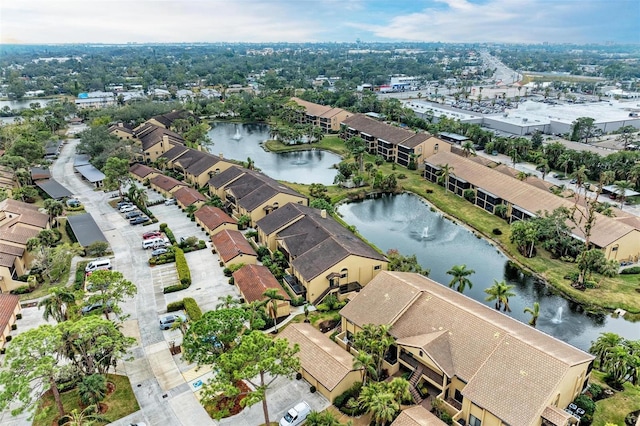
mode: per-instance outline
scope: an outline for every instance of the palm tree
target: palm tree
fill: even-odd
[[[469,157],[471,155],[476,155],[476,152],[472,141],[467,141],[462,144],[462,147],[463,153],[465,157]]]
[[[105,376],[100,374],[91,374],[83,378],[78,385],[78,391],[82,403],[86,405],[94,405],[99,406],[99,403],[105,398],[107,390],[107,384]]]
[[[227,295],[223,297],[222,296],[217,299],[221,302],[216,305],[215,309],[222,309],[220,308],[228,309],[233,307],[239,304],[241,302],[232,295]]]
[[[521,181],[526,181],[527,178],[531,176],[532,175],[528,173],[523,171],[519,171],[516,176],[517,179]]]
[[[527,307],[524,309],[524,313],[530,313],[532,316],[528,324],[535,328],[537,323],[538,318],[540,313],[540,307],[539,302],[534,302],[533,307]]]
[[[64,209],[64,205],[60,201],[53,199],[48,199],[44,201],[44,207],[49,215],[49,220],[52,225],[55,218],[63,213]],[[56,220],[56,228],[59,224]]]
[[[630,355],[626,347],[619,345],[609,350],[605,356],[604,363],[601,368],[616,384],[621,384],[627,375],[629,368]]]
[[[573,164],[573,160],[570,155],[570,154],[565,152],[561,154],[558,158],[558,165],[564,169],[564,175],[567,176],[568,174],[568,170],[569,166]]]
[[[49,290],[49,297],[41,300],[38,304],[38,308],[44,307],[43,315],[43,319],[47,321],[52,318],[59,323],[66,321],[68,318],[68,306],[74,304],[76,300],[75,294],[64,287],[54,287]]]
[[[332,412],[328,411],[319,412],[315,411],[311,411],[306,419],[305,425],[310,426],[340,426],[341,424]]]
[[[601,334],[596,341],[592,343],[591,347],[589,348],[589,352],[596,357],[597,364],[599,368],[602,368],[606,357],[609,352],[615,347],[621,344],[623,340],[620,336],[614,333],[609,332],[601,333]]]
[[[359,351],[353,362],[353,369],[358,370],[362,370],[362,383],[364,387],[367,382],[367,378],[377,379],[377,375],[375,361],[373,356],[363,351]]]
[[[476,272],[473,270],[467,269],[465,264],[461,265],[455,265],[446,273],[453,277],[449,284],[450,289],[457,284],[457,292],[463,293],[466,286],[472,289],[472,282],[467,277]]]
[[[377,386],[370,385],[363,388],[358,399],[363,408],[372,413],[375,424],[384,426],[391,423],[400,410],[400,403],[395,399],[394,394],[388,391],[384,391]]]
[[[495,301],[495,309],[500,310],[502,307],[505,312],[510,312],[511,310],[508,303],[509,301],[509,297],[515,296],[515,293],[511,291],[515,286],[506,284],[504,281],[499,281],[495,280],[492,286],[483,291],[489,295],[484,299],[487,301]]]
[[[619,181],[615,181],[614,183],[616,194],[620,201],[620,209],[622,209],[627,196],[626,195],[627,191],[633,190],[633,184],[626,180],[621,180]]]
[[[65,422],[61,426],[92,426],[98,423],[107,423],[111,420],[99,414],[97,405],[89,405],[81,411],[78,411],[78,409],[74,409],[68,414],[64,418]]]
[[[269,312],[272,317],[274,321],[274,332],[277,333],[278,331],[277,327],[278,311],[278,301],[286,299],[277,289],[271,288],[266,290],[262,295],[268,299],[269,307]]]
[[[441,164],[440,166],[439,164],[440,170],[438,180],[437,179],[438,183],[443,184],[445,188],[445,192],[449,191],[448,190],[448,185],[450,176],[454,174],[453,173],[454,167],[447,164]]]
[[[395,399],[400,403],[411,400],[412,398],[410,391],[410,383],[405,379],[401,377],[396,377],[387,384],[387,388],[390,392],[394,394]]]
[[[251,302],[243,304],[242,307],[246,311],[248,312],[248,316],[249,326],[251,330],[261,329],[264,324],[261,315],[260,311],[264,312],[263,307],[269,302],[266,300],[255,300]]]

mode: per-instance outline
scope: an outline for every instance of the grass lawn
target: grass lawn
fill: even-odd
[[[108,404],[108,411],[103,415],[112,422],[139,410],[139,406],[130,384],[129,379],[125,376],[107,374],[107,380],[116,384],[116,389],[114,393],[106,397],[103,403]],[[51,426],[54,420],[58,417],[58,413],[54,403],[53,397],[49,392],[41,401],[42,404],[36,412],[36,419],[33,423],[33,426]],[[81,410],[79,403],[78,391],[74,389],[61,394],[63,405],[67,412],[77,409]],[[37,418],[46,410],[46,415],[39,419]]]
[[[322,321],[336,319],[340,319],[339,310],[337,310],[324,312],[316,311],[309,312],[309,320],[312,325],[317,328]],[[300,323],[304,322],[305,318],[304,314],[299,314],[292,319],[289,323]]]
[[[342,139],[335,135],[329,135],[331,136],[326,136],[319,142],[309,144],[289,145],[273,140],[269,140],[264,143],[264,146],[270,151],[278,153],[281,152],[287,152],[294,151],[309,150],[313,148],[318,149],[327,150],[342,156],[346,156],[350,154],[346,148]]]
[[[596,402],[596,410],[594,414],[593,426],[603,426],[608,422],[620,426],[624,425],[625,416],[629,413],[640,409],[640,387],[635,387],[628,383],[624,383],[624,392],[617,392],[611,397]],[[604,373],[594,370],[591,375],[591,381],[600,385],[604,388],[609,388],[603,380]]]

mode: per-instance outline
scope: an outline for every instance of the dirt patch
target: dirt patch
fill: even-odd
[[[207,412],[212,418],[216,419],[229,417],[240,413],[243,409],[241,402],[251,390],[246,383],[242,381],[239,381],[234,385],[239,389],[240,393],[234,398],[230,398],[223,395],[220,396],[206,404],[204,407]]]

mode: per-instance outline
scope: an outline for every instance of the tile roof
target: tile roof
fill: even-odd
[[[173,160],[174,168],[176,164],[185,170],[204,158],[211,154],[191,148],[187,148],[183,154]]]
[[[183,155],[191,149],[187,147],[182,145],[175,145],[174,147],[168,150],[160,156],[164,158],[171,162],[175,161],[178,158]]]
[[[236,203],[248,211],[252,211],[278,194],[287,194],[300,197],[302,199],[306,199],[306,197],[294,190],[263,174],[252,170],[243,169],[244,173],[225,187],[225,190],[231,192],[236,199]]]
[[[141,141],[143,150],[149,149],[162,141],[164,136],[168,137],[169,142],[175,145],[184,145],[184,140],[181,135],[170,130],[162,127],[151,124],[145,124],[140,130],[136,132],[136,137]]]
[[[17,305],[21,302],[19,296],[10,294],[6,294],[2,293],[4,294],[0,294],[0,330],[4,330],[9,324]]]
[[[49,215],[39,212],[39,208],[35,205],[26,203],[20,201],[9,199],[5,199],[0,204],[0,210],[4,215],[3,219],[11,219],[0,226],[0,230],[7,230],[11,229],[11,232],[16,232],[16,228],[23,228],[22,224],[45,229],[49,221]]]
[[[362,114],[356,114],[343,120],[343,124],[350,128],[385,141],[395,145],[400,144],[412,148],[432,137],[431,135],[424,133],[419,133],[401,128],[376,120],[370,118]]]
[[[447,424],[441,420],[421,405],[417,405],[403,410],[397,418],[391,424],[391,426],[443,426]]]
[[[541,416],[545,419],[549,421],[554,425],[559,426],[563,426],[567,425],[569,420],[573,418],[573,416],[567,412],[557,407],[553,406],[546,406]]]
[[[35,181],[37,180],[46,179],[52,178],[51,177],[51,173],[49,169],[48,168],[40,167],[33,167],[30,169],[31,179]]]
[[[205,155],[187,168],[186,172],[194,176],[198,176],[207,171],[219,163],[224,161],[219,157],[209,153],[205,152]]]
[[[302,276],[306,280],[311,280],[327,270],[340,261],[351,255],[386,261],[386,258],[329,216],[322,218],[320,210],[305,206],[292,203],[288,203],[257,222],[256,226],[268,234],[267,230],[275,231],[281,229],[276,236],[286,247],[292,258],[291,264]],[[299,216],[304,216],[293,223],[290,221]]]
[[[247,170],[239,167],[234,166],[225,170],[209,179],[208,184],[211,188],[219,188],[223,187],[236,179],[246,173]]]
[[[169,191],[177,186],[185,186],[185,184],[180,181],[170,177],[163,175],[159,175],[154,177],[150,180],[150,183],[157,186],[165,191]]]
[[[289,300],[290,298],[280,284],[267,267],[260,265],[246,265],[233,273],[234,281],[248,303],[255,301],[268,299],[262,294],[269,289],[276,289],[280,295],[284,297],[284,300]]]
[[[223,230],[211,237],[212,242],[221,258],[225,263],[231,260],[240,254],[243,254],[251,256],[257,256],[251,245],[240,231],[234,230]]]
[[[217,207],[209,206],[205,205],[198,209],[195,213],[195,217],[203,223],[205,227],[209,229],[210,231],[215,229],[224,224],[231,224],[236,225],[238,221],[226,214],[224,211]]]
[[[300,348],[298,355],[301,363],[301,367],[308,372],[321,384],[330,391],[331,391],[342,382],[350,372],[355,371],[353,367],[353,356],[331,340],[325,335],[309,324],[303,323],[298,323],[289,325],[279,333],[279,338],[284,338],[288,340],[291,345],[297,344]]]
[[[186,207],[199,202],[203,202],[207,200],[206,197],[196,190],[192,188],[186,186],[179,189],[173,193],[173,195],[177,201],[181,204]]]
[[[591,362],[594,357],[586,353],[444,286],[418,274],[382,271],[340,312],[342,316],[360,326],[370,323],[391,325],[390,333],[399,341],[405,341],[413,345],[419,344],[445,370],[453,369],[456,376],[467,382],[462,394],[509,424],[531,424],[541,416],[544,407],[564,375],[573,366]],[[509,398],[495,389],[509,389]],[[444,332],[438,336],[431,333]],[[449,351],[444,350],[447,342]]]
[[[141,178],[145,178],[146,177],[152,173],[161,173],[159,170],[140,163],[135,163],[137,164],[132,165],[129,170],[132,174]]]
[[[466,158],[448,152],[440,152],[429,157],[425,161],[429,164],[436,166],[447,164],[453,167],[452,175],[461,178],[471,183],[478,188],[485,190],[533,214],[539,211],[546,211],[550,212],[559,207],[574,208],[573,200],[564,199],[549,192],[526,183],[495,170],[476,163]],[[633,231],[633,227],[609,217],[596,213],[596,222],[592,229],[591,242],[600,247],[604,247]],[[572,225],[574,234],[579,238],[584,239],[584,235],[579,229]]]
[[[313,116],[319,117],[322,116],[330,111],[334,110],[334,108],[330,106],[321,105],[316,103],[306,101],[296,97],[292,97],[291,100],[301,106],[305,108],[307,114]]]

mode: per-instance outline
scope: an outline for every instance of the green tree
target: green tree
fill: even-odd
[[[57,200],[53,199],[45,199],[43,205],[45,209],[49,215],[49,220],[52,225],[55,219],[56,227],[58,226],[58,222],[57,222],[56,218],[63,213],[64,209],[63,203]]]
[[[127,298],[133,297],[137,292],[136,285],[125,279],[122,273],[118,271],[99,270],[93,272],[88,280],[91,290],[96,293],[90,295],[86,303],[89,305],[94,304],[102,304],[102,311],[107,319],[109,319],[109,310],[119,315],[122,311],[119,305]]]
[[[620,203],[620,209],[622,209],[625,201],[627,197],[627,192],[632,190],[634,186],[632,183],[626,180],[620,180],[614,182],[615,191],[617,196]]]
[[[532,220],[520,220],[512,223],[510,227],[511,234],[510,235],[510,241],[515,244],[523,255],[530,258],[534,256],[535,245],[538,240],[539,234],[539,230],[536,222]]]
[[[589,117],[579,117],[572,123],[572,127],[570,139],[573,141],[583,141],[584,143],[588,143],[590,138],[594,137],[597,133],[594,119]]]
[[[216,310],[219,309],[229,309],[235,307],[236,307],[240,304],[240,300],[236,298],[232,295],[228,295],[224,296],[221,296],[217,299],[221,302],[216,305]]]
[[[377,381],[377,376],[376,365],[375,360],[372,355],[364,351],[360,351],[354,358],[353,365],[354,370],[362,370],[362,383],[364,387],[367,383],[367,379],[370,378]]]
[[[285,300],[285,297],[276,289],[267,289],[262,295],[267,298],[270,316],[271,316],[274,322],[274,332],[277,333],[278,331],[277,325],[278,313],[278,304],[280,300]]]
[[[251,302],[243,304],[242,308],[246,313],[248,318],[249,326],[251,330],[260,330],[265,327],[266,323],[264,316],[264,307],[266,304],[266,300],[255,300]]]
[[[361,331],[355,333],[353,337],[354,347],[360,351],[363,351],[369,354],[373,357],[376,372],[375,377],[379,378],[382,374],[382,369],[384,358],[389,348],[393,343],[393,339],[389,333],[390,326],[386,325],[380,325],[366,324]]]
[[[85,251],[88,256],[97,257],[105,256],[110,251],[109,247],[109,243],[105,241],[97,241],[86,247]]]
[[[454,167],[449,165],[450,164],[442,164],[438,167],[440,167],[439,175],[437,181],[438,183],[443,185],[445,188],[445,192],[447,192],[448,191],[450,175],[451,177],[453,174]]]
[[[632,142],[634,138],[634,134],[638,131],[634,126],[629,125],[621,127],[615,133],[619,135],[616,140],[623,143],[623,149],[626,149],[628,145]]]
[[[184,355],[186,360],[190,362],[195,362],[199,365],[206,365],[214,363],[222,353],[231,349],[243,331],[245,322],[250,318],[243,308],[236,307],[229,307],[207,312],[199,320],[192,322],[184,337],[183,341]]]
[[[471,141],[465,141],[462,145],[462,149],[464,157],[468,157],[472,155],[475,157],[476,153],[473,142]]]
[[[600,334],[596,341],[592,343],[589,349],[589,353],[595,356],[595,361],[594,363],[596,367],[602,369],[604,365],[605,360],[609,352],[615,347],[621,344],[623,341],[622,337],[614,333],[610,332],[605,332]]]
[[[532,317],[529,322],[529,325],[536,327],[537,322],[540,312],[540,307],[539,302],[534,302],[533,307],[525,307],[524,312],[524,313],[528,313],[532,315]]]
[[[54,287],[49,290],[49,296],[41,300],[38,304],[38,308],[44,308],[43,314],[43,318],[46,322],[52,317],[56,322],[60,323],[68,319],[68,307],[75,304],[76,298],[74,293],[65,287]]]
[[[78,385],[78,391],[81,402],[85,405],[97,405],[105,398],[107,390],[107,384],[105,376],[100,374],[93,374],[84,376]]]
[[[476,272],[472,269],[468,269],[464,263],[463,265],[455,265],[446,273],[453,277],[449,284],[449,287],[452,288],[457,284],[457,292],[463,293],[466,287],[472,288],[472,281],[467,277],[471,275]]]
[[[20,156],[26,159],[29,164],[32,164],[41,161],[44,156],[44,148],[43,144],[39,141],[32,140],[20,138],[21,139],[16,140],[7,151],[7,155],[14,156]]]
[[[62,355],[66,358],[85,376],[96,374],[106,375],[111,368],[115,368],[118,361],[122,359],[130,348],[136,342],[134,338],[124,336],[118,326],[109,320],[94,315],[83,317],[77,321],[67,321],[60,323],[58,327],[62,334],[63,344],[60,350]]]
[[[430,272],[428,269],[424,269],[418,262],[415,254],[409,256],[405,256],[399,253],[398,249],[389,249],[386,254],[389,261],[388,264],[388,270],[392,271],[407,272],[413,272],[418,273],[425,276],[428,276]]]
[[[120,198],[122,198],[122,187],[127,183],[131,182],[131,177],[129,173],[129,160],[116,157],[111,157],[107,159],[102,171],[105,176],[105,186],[110,190],[118,190]]]
[[[97,405],[90,405],[81,410],[77,409],[74,409],[60,420],[64,421],[61,426],[92,426],[98,423],[108,423],[109,419],[106,417],[99,414]]]
[[[589,249],[581,252],[576,259],[579,272],[579,278],[578,283],[583,284],[586,279],[591,279],[592,273],[599,270],[606,263],[606,259],[601,249]]]
[[[228,397],[235,397],[239,392],[235,384],[239,380],[247,381],[252,389],[240,403],[244,406],[250,406],[261,401],[266,425],[270,424],[267,399],[268,391],[275,380],[279,377],[285,377],[291,379],[300,369],[300,361],[296,355],[299,351],[298,345],[291,346],[286,339],[272,339],[258,331],[253,331],[242,337],[239,344],[231,351],[221,354],[215,363],[216,374],[204,388],[203,397],[204,401],[214,399],[221,391]]]
[[[334,414],[329,411],[317,412],[319,411],[311,411],[307,417],[305,424],[307,426],[340,426],[341,424]]]
[[[400,412],[400,402],[392,391],[389,390],[387,385],[382,383],[372,383],[367,386],[363,386],[358,399],[360,406],[372,414],[373,420],[376,425],[386,425],[391,423]]]
[[[56,377],[61,368],[61,361],[59,353],[62,342],[62,334],[56,326],[45,324],[37,328],[25,331],[14,338],[8,347],[4,359],[3,368],[0,372],[0,412],[10,407],[12,415],[17,415],[27,410],[33,410],[44,393],[51,391],[59,415],[63,416],[65,412],[56,381]]]
[[[483,291],[489,295],[484,299],[487,301],[495,301],[495,309],[499,310],[503,308],[505,312],[510,312],[511,310],[509,306],[509,297],[515,296],[515,293],[511,291],[515,286],[506,284],[504,281],[499,281],[495,280],[492,286]]]
[[[361,174],[364,171],[363,160],[364,153],[366,152],[366,141],[359,137],[353,137],[348,139],[345,143],[347,148],[355,159],[358,165],[358,169]]]
[[[21,186],[23,187],[16,188],[12,190],[13,199],[22,201],[28,203],[34,203],[38,195],[38,191],[32,186]]]

